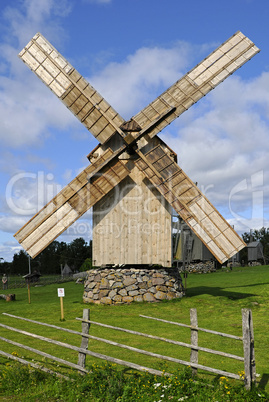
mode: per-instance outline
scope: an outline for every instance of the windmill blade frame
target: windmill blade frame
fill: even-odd
[[[119,128],[125,121],[109,104],[79,73],[51,44],[47,39],[38,32],[18,55],[21,59],[45,84],[65,105],[91,133],[102,144],[106,142],[117,132],[122,136],[125,134]]]
[[[134,162],[138,168],[142,171],[149,180],[158,190],[193,231],[203,242],[220,263],[224,262],[246,246],[244,242],[222,216],[207,199],[198,188],[176,163],[167,153],[160,144],[144,155],[140,151],[140,159]]]
[[[240,31],[238,31],[180,79],[132,118],[142,129],[163,113],[170,108],[174,108],[174,111],[156,125],[149,135],[151,138],[157,134],[189,108],[213,89],[255,55],[260,52],[260,49]]]
[[[121,160],[114,160],[110,165],[103,168],[102,174],[92,176],[95,166],[93,164],[86,168],[46,205],[29,221],[14,235],[17,240],[24,248],[33,259],[36,256],[54,240],[78,219],[101,199],[130,173],[128,167]],[[99,164],[109,154],[113,153],[109,149],[102,158],[97,159]]]

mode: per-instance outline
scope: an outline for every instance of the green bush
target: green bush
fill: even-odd
[[[88,270],[92,269],[92,260],[91,258],[87,258],[80,267],[80,272],[88,271]]]

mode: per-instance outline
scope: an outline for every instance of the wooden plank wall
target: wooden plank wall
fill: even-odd
[[[171,209],[168,203],[135,166],[131,170],[131,174],[112,191],[94,206],[93,211],[93,264],[99,266],[106,264],[136,264],[159,264],[167,267],[171,266],[172,260],[171,229]],[[133,163],[130,160],[128,164]]]

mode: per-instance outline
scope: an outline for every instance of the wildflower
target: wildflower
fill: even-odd
[[[228,382],[228,379],[225,377],[223,376],[219,378],[219,381],[221,385],[225,382],[224,381]]]
[[[155,383],[154,386],[155,389],[159,387],[161,384],[162,383]]]

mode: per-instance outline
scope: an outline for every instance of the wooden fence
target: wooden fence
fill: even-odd
[[[36,281],[30,283],[31,287],[40,286],[45,286],[50,284],[59,283],[59,284],[74,281],[73,275],[71,276],[63,277],[59,275],[49,275],[47,276],[42,276]],[[26,288],[27,288],[28,284],[24,277],[18,276],[10,276],[12,277],[8,277],[7,288],[7,289]]]
[[[191,367],[194,375],[198,369],[214,373],[214,374],[240,380],[243,377],[237,374],[205,366],[198,363],[198,357],[199,351],[205,352],[240,361],[244,364],[244,379],[246,389],[250,389],[252,385],[256,380],[255,356],[254,351],[254,337],[252,317],[252,312],[248,309],[242,309],[242,337],[228,334],[198,327],[197,310],[192,308],[190,311],[190,325],[180,323],[142,315],[139,317],[163,322],[169,324],[189,328],[190,330],[190,343],[186,343],[122,328],[101,323],[90,320],[90,309],[83,309],[83,318],[75,318],[82,322],[82,332],[47,324],[5,313],[4,315],[17,319],[22,320],[78,335],[82,337],[80,347],[61,342],[9,326],[0,323],[0,327],[16,332],[47,342],[78,352],[78,365],[48,354],[0,336],[0,340],[11,344],[18,347],[23,348],[47,358],[53,360],[77,370],[81,373],[89,373],[85,367],[87,355],[131,368],[140,371],[146,371],[154,375],[161,375],[172,376],[172,374],[150,368],[98,353],[88,350],[88,340],[91,339],[119,347],[138,353]],[[136,348],[113,341],[97,337],[89,334],[91,324],[97,325],[103,327],[157,340],[188,348],[190,349],[190,361],[186,361]],[[243,345],[243,357],[232,354],[203,347],[198,345],[198,332],[206,332],[210,334],[229,338],[237,341],[241,341]],[[0,351],[0,354],[8,358],[20,361],[21,363],[37,367],[49,372],[50,370],[2,351]]]

